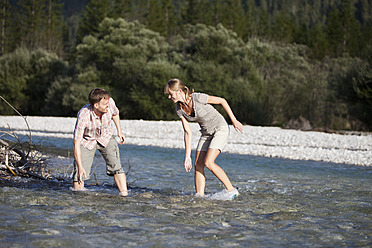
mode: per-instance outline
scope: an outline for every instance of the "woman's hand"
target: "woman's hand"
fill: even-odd
[[[234,127],[237,132],[240,131],[242,134],[243,132],[243,126],[238,120],[234,120],[232,123]]]
[[[185,169],[188,173],[192,168],[191,156],[190,158],[190,156],[186,157],[185,158],[184,163]]]
[[[241,131],[239,132],[243,133],[243,126],[235,117],[228,103],[224,98],[213,96],[209,96],[208,99],[208,103],[211,104],[221,104],[224,109],[230,118],[234,127],[236,131]]]

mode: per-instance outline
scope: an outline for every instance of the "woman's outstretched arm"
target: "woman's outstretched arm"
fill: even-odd
[[[213,96],[209,96],[208,99],[208,103],[211,104],[221,104],[224,109],[228,115],[231,120],[234,127],[236,131],[240,131],[242,134],[243,130],[243,125],[237,120],[230,107],[228,103],[224,98]]]
[[[183,117],[181,117],[181,121],[183,126],[184,132],[185,151],[185,158],[184,163],[185,169],[188,173],[192,168],[191,155],[192,137],[192,133],[189,122]]]

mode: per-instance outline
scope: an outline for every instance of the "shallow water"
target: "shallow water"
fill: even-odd
[[[120,146],[122,162],[125,170],[131,167],[128,178],[130,197],[119,197],[112,178],[105,175],[104,164],[101,156],[97,156],[94,163],[94,175],[87,183],[87,192],[75,192],[71,190],[71,181],[42,181],[30,179],[18,179],[12,182],[0,178],[0,242],[2,247],[300,247],[367,247],[372,245],[372,169],[348,165],[258,157],[232,154],[221,154],[216,162],[225,170],[232,182],[239,190],[240,196],[233,200],[216,200],[194,196],[193,173],[185,173],[183,166],[183,150],[126,145]],[[43,144],[46,150],[66,156],[48,159],[49,169],[62,177],[67,177],[72,170],[71,140],[63,139],[34,137],[34,141]],[[223,185],[207,170],[206,192],[210,197],[223,190]]]

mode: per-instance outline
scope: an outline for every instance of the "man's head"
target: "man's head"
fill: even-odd
[[[109,105],[110,94],[105,90],[100,88],[94,88],[89,94],[89,103],[97,110],[102,113],[106,113]]]
[[[110,95],[107,91],[101,88],[94,88],[89,94],[89,98],[88,96],[89,102],[93,107],[94,105],[94,104],[99,102],[103,99],[105,99],[109,100],[111,96]]]

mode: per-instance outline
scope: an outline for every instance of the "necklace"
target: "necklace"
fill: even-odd
[[[189,114],[187,115],[191,116],[193,112],[194,112],[192,99],[190,98],[189,100],[184,102],[183,104],[182,102],[182,108],[186,114]]]

